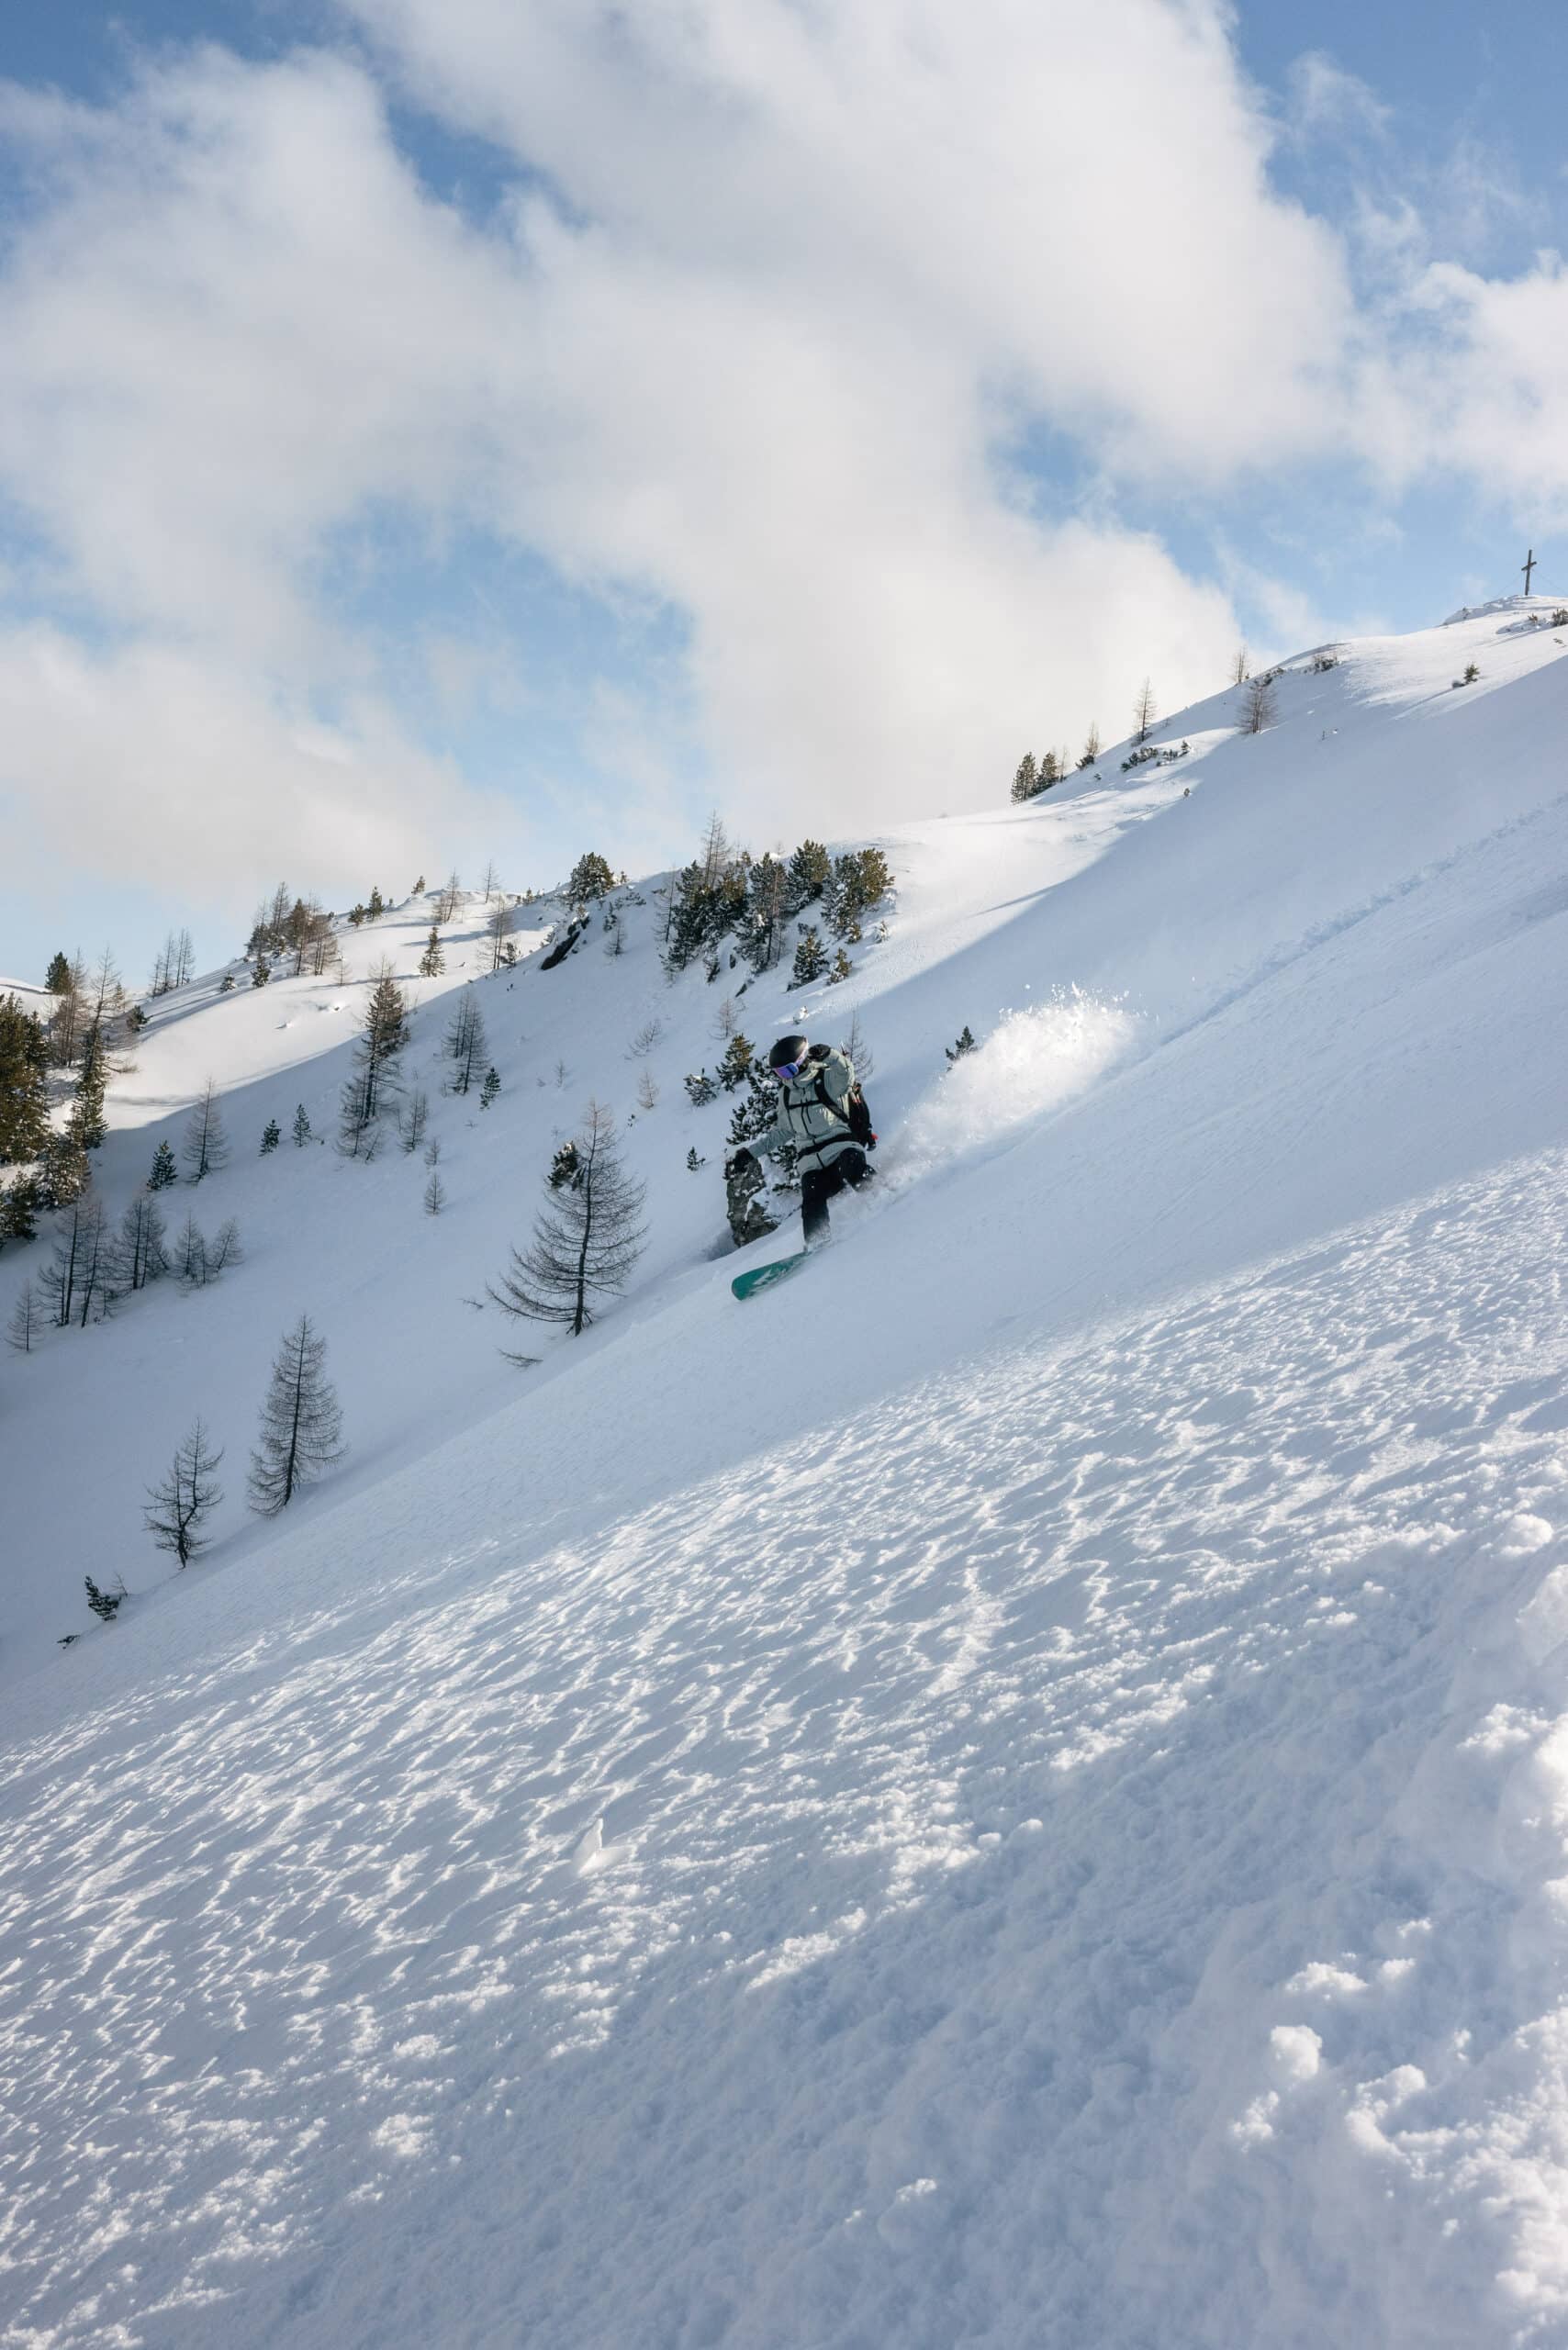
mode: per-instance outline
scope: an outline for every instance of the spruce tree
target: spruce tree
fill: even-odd
[[[228,1149],[215,1080],[209,1078],[188,1119],[182,1152],[193,1185],[227,1164]]]
[[[622,1291],[645,1242],[646,1229],[641,1223],[644,1188],[628,1175],[617,1149],[613,1118],[593,1102],[575,1142],[577,1166],[573,1177],[557,1187],[551,1173],[550,1192],[526,1254],[512,1248],[508,1271],[487,1292],[510,1316],[559,1324],[577,1336],[594,1319],[597,1304]]]
[[[828,974],[828,984],[839,984],[853,975],[853,967],[843,946],[840,945],[833,966]]]
[[[566,893],[569,902],[575,905],[586,904],[607,895],[614,885],[613,874],[606,859],[596,852],[588,852],[578,858],[567,881]]]
[[[795,988],[809,985],[821,978],[827,967],[826,952],[815,924],[806,927],[797,945],[791,975],[791,983]]]
[[[785,865],[770,854],[764,854],[748,875],[746,914],[740,932],[741,949],[751,968],[758,973],[773,968],[782,957],[789,904],[789,879]]]
[[[1011,797],[1015,803],[1026,801],[1035,796],[1038,789],[1037,770],[1034,754],[1026,752],[1018,766],[1013,781]]]
[[[260,1155],[268,1155],[278,1147],[281,1138],[281,1130],[276,1117],[272,1117],[264,1127],[260,1148]]]
[[[209,1539],[202,1531],[205,1520],[224,1498],[215,1474],[224,1454],[210,1449],[204,1423],[198,1416],[176,1450],[169,1471],[158,1485],[149,1489],[143,1519],[158,1548],[175,1554],[181,1570],[207,1547]]]
[[[170,1144],[165,1138],[157,1145],[146,1189],[152,1193],[174,1184],[178,1179],[174,1157]]]
[[[373,886],[367,909],[368,917],[373,920],[379,919],[386,911],[385,905],[378,886]]]
[[[107,1069],[102,1028],[95,1023],[85,1033],[73,1101],[67,1123],[67,1130],[83,1149],[91,1150],[102,1145],[107,1131],[105,1111]]]
[[[806,904],[821,897],[831,872],[831,859],[825,846],[809,838],[799,846],[790,859],[787,870],[787,912],[791,917],[801,912]]]
[[[252,983],[253,990],[262,988],[269,983],[271,976],[271,967],[265,953],[258,952],[252,976]]]
[[[291,1130],[296,1147],[303,1147],[311,1138],[310,1122],[303,1104],[298,1104]]]
[[[976,1042],[967,1023],[961,1033],[952,1046],[946,1048],[946,1058],[950,1065],[977,1049]]]
[[[355,1070],[342,1091],[341,1146],[350,1156],[360,1157],[368,1130],[375,1125],[396,1091],[396,1061],[409,1040],[407,1002],[390,971],[384,967],[366,1005],[362,1029],[355,1046]]]
[[[57,951],[50,960],[46,977],[45,987],[50,993],[62,997],[71,992],[74,984],[72,964],[62,952]]]
[[[487,1071],[480,1091],[480,1107],[487,1110],[500,1091],[500,1080],[497,1070],[492,1065]]]
[[[48,1041],[41,1024],[24,1010],[15,995],[0,996],[0,1164],[29,1163],[41,1154],[49,1131],[47,1080]]]
[[[36,1178],[25,1175],[0,1190],[0,1248],[9,1239],[25,1243],[36,1237],[36,1214],[41,1203],[40,1187]]]
[[[326,1342],[316,1334],[308,1315],[303,1315],[281,1341],[263,1407],[258,1445],[252,1456],[248,1490],[251,1506],[258,1514],[273,1517],[287,1505],[303,1485],[314,1481],[342,1456],[342,1414],[336,1394],[323,1370]]]
[[[686,1164],[689,1171],[699,1171],[706,1162],[705,1158],[699,1156],[696,1148],[693,1145],[689,1150]]]
[[[424,951],[418,968],[420,976],[431,977],[444,975],[444,957],[437,926],[432,923]]]
[[[753,1046],[743,1032],[736,1031],[732,1036],[719,1065],[719,1080],[725,1091],[732,1091],[745,1081],[753,1058]]]
[[[80,1198],[91,1183],[91,1169],[85,1151],[70,1133],[52,1129],[46,1136],[39,1157],[37,1182],[39,1203],[48,1209],[64,1208]]]

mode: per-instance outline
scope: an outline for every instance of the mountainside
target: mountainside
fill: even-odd
[[[1563,1885],[1568,1884],[1568,1318],[1565,1315],[1568,648],[1540,597],[1286,664],[1265,732],[1241,734],[1235,688],[1151,730],[1175,758],[1124,768],[1128,744],[1027,806],[886,836],[896,887],[842,986],[660,971],[657,886],[620,892],[624,953],[596,924],[558,968],[542,968],[560,901],[522,911],[518,968],[474,979],[502,1091],[490,1107],[438,1092],[452,992],[487,953],[476,899],[447,933],[448,973],[414,979],[431,909],[414,901],[350,940],[347,982],[198,983],[158,1002],[110,1104],[96,1180],[117,1214],[210,1075],[221,1088],[230,1166],[165,1202],[241,1225],[246,1260],[190,1295],[165,1283],[0,1367],[6,1508],[4,1952],[6,2344],[474,2345],[1150,2345],[1460,2344],[1568,2340]],[[724,995],[758,1051],[783,1027],[870,1044],[878,1181],[834,1208],[834,1248],[779,1292],[737,1307],[729,1280],[793,1235],[732,1250],[719,1177],[732,1099],[688,1103]],[[590,1093],[618,1112],[651,1231],[627,1297],[580,1339],[523,1332],[532,1371],[486,1295]],[[448,1203],[426,1216],[420,1152],[350,1161],[330,1147],[350,1037],[380,957],[419,992],[408,1075],[428,1088]],[[242,1466],[278,1334],[306,1310],[327,1338],[351,1453],[278,1521],[245,1518]],[[140,1498],[198,1408],[228,1454],[214,1550],[175,1575],[140,1532]],[[112,1626],[82,1610],[83,1573],[130,1589]],[[1,1314],[43,1248],[0,1257]]]

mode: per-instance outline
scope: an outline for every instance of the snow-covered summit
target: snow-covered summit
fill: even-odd
[[[162,1001],[110,1104],[100,1184],[117,1207],[210,1075],[220,1084],[232,1160],[179,1204],[239,1218],[248,1261],[195,1295],[153,1294],[4,1367],[9,1819],[0,2028],[14,2100],[5,2223],[17,2344],[498,2344],[1258,2345],[1546,2343],[1568,2322],[1560,1885],[1568,1874],[1568,1340],[1558,1262],[1568,1197],[1568,810],[1559,776],[1568,650],[1512,600],[1413,636],[1346,643],[1282,665],[1260,733],[1234,687],[1151,729],[1160,763],[1121,745],[1031,805],[888,835],[896,892],[841,985],[660,971],[656,885],[621,894],[624,934],[488,976],[478,901],[451,927],[446,974],[416,978],[429,909],[407,904],[350,941],[348,978]],[[729,1104],[687,1102],[726,999],[756,1046],[787,1024],[869,1042],[879,1181],[834,1211],[834,1248],[785,1289],[737,1307],[718,1179]],[[652,1236],[625,1304],[525,1374],[505,1363],[486,1291],[590,1092],[620,1113]],[[382,956],[420,992],[410,1054],[442,1141],[447,1213],[421,1214],[422,1159],[391,1146],[369,1166],[286,1138],[297,1106],[329,1134],[356,1012]],[[240,1472],[278,1329],[306,1309],[327,1337],[353,1450],[342,1471],[274,1524],[244,1521]],[[140,1531],[140,1494],[198,1405],[225,1446],[230,1494],[209,1560],[173,1577]],[[472,975],[503,1088],[490,1109],[436,1091],[449,991]],[[84,1573],[124,1573],[131,1601],[62,1654]],[[6,1252],[0,1311],[26,1270]]]

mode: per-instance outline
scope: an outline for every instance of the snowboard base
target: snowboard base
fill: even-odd
[[[749,1270],[734,1279],[731,1285],[733,1293],[737,1300],[743,1300],[778,1283],[789,1276],[806,1262],[810,1252],[802,1250],[788,1258]]]

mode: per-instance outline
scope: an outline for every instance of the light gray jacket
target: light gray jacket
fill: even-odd
[[[842,1051],[832,1047],[823,1058],[809,1060],[795,1079],[781,1084],[776,1123],[749,1147],[760,1155],[775,1156],[788,1144],[794,1144],[799,1166],[804,1172],[831,1165],[846,1149],[857,1147],[851,1132],[845,1105],[857,1080],[852,1064]]]

